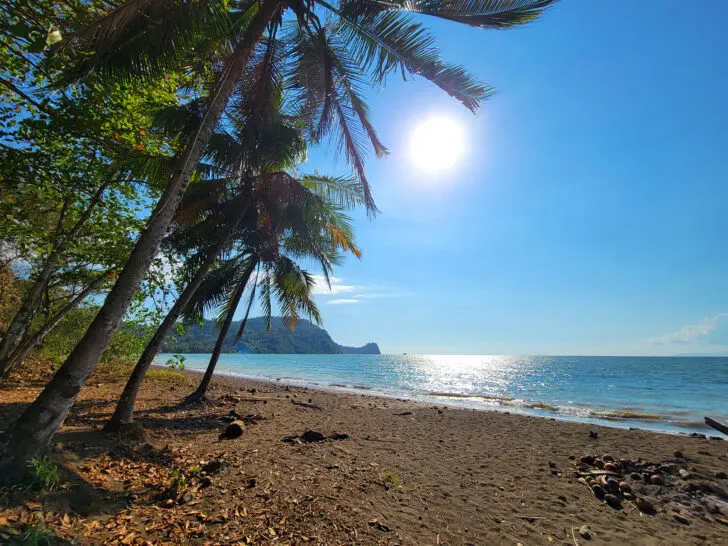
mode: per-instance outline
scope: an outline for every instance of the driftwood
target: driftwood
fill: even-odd
[[[315,404],[311,403],[301,402],[291,399],[292,404],[295,405],[317,410],[323,410],[324,408]]]
[[[723,433],[724,434],[728,435],[728,426],[725,425],[708,417],[704,418],[706,424],[711,427]]]

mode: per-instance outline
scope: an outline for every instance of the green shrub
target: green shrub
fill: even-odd
[[[52,463],[49,457],[46,456],[42,458],[34,459],[31,464],[35,483],[46,489],[53,489],[60,481],[58,469],[56,465]]]

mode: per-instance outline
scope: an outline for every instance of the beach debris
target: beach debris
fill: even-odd
[[[680,450],[676,450],[673,455],[674,455],[675,458],[684,458],[684,454]]]
[[[307,402],[303,402],[297,401],[292,398],[291,397],[291,401],[293,405],[304,407],[311,409],[319,410],[320,411],[324,409],[324,408],[313,403]]]
[[[239,420],[235,420],[228,424],[224,431],[220,435],[219,440],[227,439],[233,439],[238,438],[243,435],[246,426],[244,422]]]
[[[579,534],[586,540],[591,540],[593,536],[593,534],[589,526],[590,525],[582,525],[579,529]]]
[[[411,415],[414,413],[411,411],[402,411],[404,412],[395,413],[392,415],[399,416],[406,416]]]
[[[309,443],[316,443],[328,440],[338,441],[348,439],[349,435],[345,433],[336,433],[326,436],[322,433],[317,431],[307,430],[299,436],[287,436],[282,439],[283,442],[296,444]]]
[[[723,483],[719,477],[712,473],[703,474],[693,467],[688,467],[689,459],[685,457],[664,457],[661,463],[640,459],[617,458],[606,456],[586,455],[575,459],[575,475],[579,482],[589,487],[594,496],[616,509],[620,509],[624,502],[631,502],[643,514],[656,514],[658,504],[671,508],[671,511],[719,523],[718,518],[722,516],[722,507],[728,505],[728,483]]]
[[[593,431],[589,431],[589,435],[590,439],[592,439],[596,440],[598,437],[598,433]]]
[[[706,416],[704,418],[705,424],[721,432],[726,435],[728,435],[728,426]]]

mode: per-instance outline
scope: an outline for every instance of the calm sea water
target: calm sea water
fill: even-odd
[[[353,392],[363,392],[424,401],[435,404],[526,413],[624,427],[636,427],[673,432],[709,432],[702,422],[705,415],[728,423],[728,358],[650,357],[532,357],[472,355],[280,355],[222,354],[216,372],[298,385]],[[205,369],[210,355],[188,354],[186,362],[187,369]],[[164,364],[171,355],[159,355],[154,363]]]

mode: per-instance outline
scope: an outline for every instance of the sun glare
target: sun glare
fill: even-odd
[[[411,156],[415,165],[422,170],[428,172],[436,172],[448,170],[454,166],[463,153],[464,149],[464,141],[463,128],[453,119],[446,117],[431,117],[416,126],[411,136]]]

